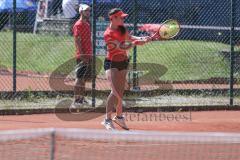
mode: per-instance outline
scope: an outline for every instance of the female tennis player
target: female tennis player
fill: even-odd
[[[128,14],[125,14],[120,8],[115,8],[110,11],[108,15],[110,19],[110,24],[107,28],[104,34],[104,39],[106,43],[107,47],[107,54],[104,63],[104,70],[105,68],[107,78],[110,83],[111,88],[111,92],[107,100],[106,113],[106,117],[101,124],[108,130],[115,130],[113,123],[114,121],[118,125],[124,129],[128,130],[129,129],[126,124],[122,111],[122,100],[126,81],[126,77],[129,61],[128,51],[127,50],[134,46],[139,45],[143,45],[150,41],[151,37],[141,37],[131,36],[128,32],[124,25],[124,18],[128,16]],[[112,116],[113,107],[116,107],[116,116],[112,119],[111,114]]]

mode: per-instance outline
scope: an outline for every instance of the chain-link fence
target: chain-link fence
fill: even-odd
[[[130,50],[130,65],[127,78],[126,90],[127,98],[135,102],[130,105],[164,106],[225,105],[229,105],[231,92],[234,96],[234,104],[239,106],[240,68],[239,51],[240,29],[240,2],[236,0],[232,3],[231,1],[219,1],[175,0],[165,1],[153,0],[149,1],[145,0],[105,0],[88,1],[34,0],[16,0],[16,9],[14,13],[14,1],[3,1],[0,7],[0,58],[0,92],[13,92],[16,88],[16,93],[38,91],[55,92],[72,91],[75,77],[74,66],[76,65],[74,39],[72,35],[72,26],[79,19],[78,4],[83,3],[89,4],[92,8],[94,13],[90,19],[92,28],[92,33],[96,33],[95,37],[96,63],[96,79],[86,84],[88,91],[97,91],[92,95],[98,97],[100,93],[108,93],[110,88],[103,67],[103,61],[106,54],[106,45],[103,39],[103,34],[109,24],[108,13],[110,9],[118,7],[128,14],[125,23],[130,33],[139,36],[145,36],[149,33],[137,30],[144,24],[159,24],[169,19],[177,19],[181,25],[181,32],[175,39],[164,41],[155,41],[146,45]],[[235,45],[235,54],[232,54],[231,45]],[[14,61],[16,61],[16,75],[14,75]],[[234,64],[231,68],[231,55]],[[233,89],[229,86],[233,82]],[[129,98],[132,93],[134,98]],[[235,26],[231,26],[233,20]],[[12,35],[16,32],[16,38]],[[231,72],[234,75],[231,80]],[[233,32],[230,28],[235,27]]]

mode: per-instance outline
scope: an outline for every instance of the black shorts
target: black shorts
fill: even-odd
[[[105,59],[104,64],[104,69],[105,71],[111,69],[111,68],[115,68],[119,70],[119,71],[127,69],[129,64],[129,59],[124,61],[116,62],[117,61],[112,61]]]
[[[75,68],[76,78],[80,79],[87,80],[91,79],[92,69],[92,61],[89,61],[89,63],[83,63],[83,61],[79,60],[77,60],[77,64]]]

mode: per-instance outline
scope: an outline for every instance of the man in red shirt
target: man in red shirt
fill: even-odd
[[[84,4],[80,4],[79,8],[80,18],[74,25],[73,28],[73,33],[76,51],[76,57],[77,65],[75,70],[76,74],[76,77],[74,89],[74,101],[72,105],[71,104],[71,108],[76,108],[81,106],[87,103],[88,102],[84,99],[85,85],[86,81],[90,79],[91,78],[92,56],[92,50],[91,33],[91,29],[90,22],[89,21],[91,8],[88,5]]]

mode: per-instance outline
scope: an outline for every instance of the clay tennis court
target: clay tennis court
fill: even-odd
[[[192,132],[190,131],[199,132],[240,132],[240,111],[204,111],[200,112],[181,112],[180,114],[187,118],[180,120],[178,120],[171,118],[169,120],[165,119],[161,119],[155,120],[150,121],[150,118],[147,119],[146,117],[150,117],[151,114],[159,114],[157,113],[140,113],[139,118],[137,117],[137,113],[128,113],[127,123],[132,130],[143,130],[166,131],[175,131]],[[80,128],[99,129],[103,129],[100,123],[104,117],[103,113],[95,119],[90,120],[86,121],[65,121],[60,119],[54,114],[36,114],[32,115],[22,115],[0,116],[0,130],[28,129],[31,128]],[[176,115],[176,112],[162,112],[167,116]],[[128,114],[132,114],[132,118],[130,119]],[[89,113],[92,114],[99,114],[97,113]],[[70,116],[67,113],[66,116]]]
[[[182,112],[178,113],[164,112],[165,116],[180,114],[187,118],[178,121],[175,119],[162,119],[158,121],[144,121],[148,117],[156,113],[127,113],[127,123],[131,129],[130,131],[118,132],[122,135],[112,134],[108,135],[107,133],[96,132],[94,135],[78,132],[74,129],[90,129],[89,131],[96,129],[103,129],[100,123],[104,116],[95,116],[98,118],[87,121],[67,121],[61,120],[54,114],[47,114],[3,116],[0,117],[0,131],[9,130],[31,129],[46,128],[60,128],[64,134],[56,132],[54,154],[50,156],[52,149],[50,146],[51,139],[49,134],[34,137],[26,137],[22,139],[6,141],[0,142],[0,151],[2,151],[2,159],[12,160],[21,158],[22,159],[29,157],[32,159],[57,159],[61,160],[70,159],[106,159],[136,159],[148,160],[165,159],[172,160],[176,159],[185,160],[197,160],[201,158],[205,160],[230,159],[240,159],[240,143],[229,142],[226,138],[226,142],[219,132],[229,133],[226,132],[240,133],[240,111],[212,111],[210,112]],[[154,135],[145,135],[146,141],[142,138],[135,138],[142,135],[141,131],[159,131],[169,137],[162,136],[163,140],[159,141],[154,140]],[[198,137],[190,138],[194,141],[189,141],[189,136],[184,134],[189,134],[189,132],[204,133]],[[216,136],[209,140],[207,136],[209,132],[216,133]],[[183,134],[178,139],[177,133]],[[28,131],[27,134],[31,135],[31,130]],[[65,131],[64,128],[71,129]],[[90,113],[94,115],[99,113]],[[142,132],[146,134],[149,132]],[[38,158],[32,157],[34,155]],[[138,135],[140,129],[140,135]],[[132,139],[126,139],[132,137]]]

